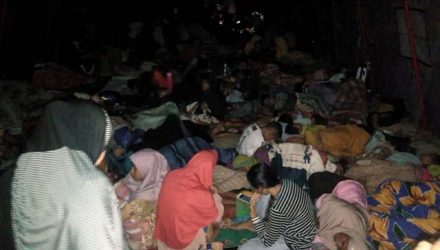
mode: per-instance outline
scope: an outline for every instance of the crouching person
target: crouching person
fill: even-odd
[[[251,220],[248,224],[250,229],[254,229],[259,237],[250,240],[243,244],[239,249],[244,250],[271,249],[309,249],[316,233],[316,222],[312,203],[307,193],[292,181],[287,179],[280,180],[277,173],[267,165],[263,164],[257,164],[252,167],[248,173],[247,176],[249,182],[256,192],[251,198],[250,207],[250,214]],[[268,214],[264,220],[257,216],[257,203],[261,195],[270,195],[274,201],[269,209]],[[237,229],[244,229],[245,225],[237,225]]]
[[[158,242],[158,249],[184,249],[188,250],[211,249],[222,249],[221,243],[206,243],[214,240],[223,215],[224,209],[221,202],[221,198],[213,185],[212,174],[217,162],[217,155],[216,151],[209,151],[205,150],[195,154],[185,167],[171,171],[164,179],[159,196],[157,212],[155,236]]]

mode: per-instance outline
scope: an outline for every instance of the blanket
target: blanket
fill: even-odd
[[[197,137],[187,137],[174,142],[174,143],[161,148],[159,151],[167,160],[171,170],[175,169],[180,168],[186,165],[191,158],[198,152],[202,150],[216,149],[218,153],[218,163],[225,165],[230,165],[236,154],[235,149],[227,150],[216,148],[201,138]]]
[[[438,237],[440,230],[440,184],[437,182],[406,182],[395,180],[388,180],[379,186],[376,193],[372,195],[368,199],[368,204],[371,211],[369,233],[374,246],[378,249],[412,249],[414,243],[427,236],[433,236]]]
[[[178,115],[179,111],[177,105],[172,102],[167,102],[161,106],[143,111],[139,112],[134,115],[133,126],[136,129],[140,129],[146,131],[150,129],[154,129],[159,127],[165,121],[169,114],[173,114]]]
[[[327,152],[336,157],[354,157],[364,152],[364,148],[370,137],[370,135],[363,129],[357,126],[353,125],[342,125],[340,126],[330,127],[322,129],[315,131],[306,131],[304,134],[306,144],[311,145],[315,148]]]
[[[224,247],[224,249],[231,248],[235,248],[243,244],[250,239],[257,237],[256,233],[252,231],[248,230],[239,230],[225,229],[221,229],[215,240],[215,241],[219,241],[223,243]]]
[[[359,161],[357,164],[346,171],[345,176],[346,177],[353,179],[363,184],[366,189],[368,194],[373,193],[378,185],[379,185],[386,180],[391,178],[396,179],[403,181],[409,181],[413,182],[421,180],[421,175],[414,166],[397,166],[391,162],[387,161],[377,160],[365,160],[363,161]]]

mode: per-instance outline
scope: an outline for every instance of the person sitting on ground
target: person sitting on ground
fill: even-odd
[[[221,83],[216,82],[208,76],[202,76],[199,80],[200,89],[199,98],[199,103],[206,103],[211,111],[211,114],[218,119],[223,120],[227,109],[226,98],[223,94],[221,90],[219,84]]]
[[[320,187],[323,191],[327,187],[329,190],[316,199],[315,205],[318,210],[317,214],[319,225],[317,236],[314,241],[314,244],[323,244],[329,249],[334,249],[349,250],[354,249],[365,250],[369,249],[367,245],[368,220],[367,203],[367,195],[365,189],[360,183],[353,180],[344,178],[335,174],[327,172],[313,174],[309,181],[310,187],[313,197],[320,192],[315,190]]]
[[[133,154],[129,157],[133,165],[131,172],[125,178],[118,182],[115,186],[116,193],[119,198],[123,223],[128,244],[132,250],[138,250],[150,248],[157,246],[154,237],[154,232],[156,213],[156,205],[159,194],[161,188],[162,182],[169,170],[168,164],[163,155],[156,151],[151,149],[143,149]]]
[[[260,163],[253,166],[247,174],[248,181],[256,192],[252,195],[250,203],[250,214],[251,220],[243,223],[230,226],[233,229],[254,229],[259,237],[249,240],[238,248],[243,250],[250,249],[254,250],[261,249],[309,249],[316,233],[316,222],[311,201],[307,193],[292,181],[288,179],[280,180],[277,173],[270,166]],[[268,212],[267,220],[263,221],[257,213],[257,202],[260,198],[260,195],[269,195],[273,198],[273,202]]]
[[[158,249],[207,249],[207,242],[213,241],[218,231],[221,220],[223,216],[224,208],[221,202],[221,198],[213,184],[213,171],[217,161],[217,155],[216,151],[210,150],[203,150],[192,157],[192,158],[185,167],[171,171],[165,178],[159,195],[155,235],[158,242]],[[213,244],[213,249],[222,249],[222,244]]]
[[[112,131],[110,119],[104,111],[92,103],[81,101],[66,102],[62,101],[56,101],[47,105],[35,129],[26,146],[26,153],[22,154],[18,160],[12,183],[12,198],[11,205],[12,228],[16,249],[23,249],[65,250],[74,249],[111,249],[118,250],[125,249],[126,245],[123,236],[123,229],[115,192],[108,178],[96,167],[104,161],[105,155],[105,149],[111,137]]]
[[[270,143],[275,143],[275,141],[281,137],[282,129],[280,124],[275,122],[271,122],[265,126],[260,126],[256,123],[253,124],[244,129],[242,135],[239,140],[237,148],[238,153],[244,155],[251,157],[255,152],[259,148],[264,145]]]

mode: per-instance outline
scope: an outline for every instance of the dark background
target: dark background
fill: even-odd
[[[267,25],[277,25],[296,34],[298,42],[298,48],[328,62],[331,65],[339,65],[354,69],[369,62],[371,66],[369,84],[372,89],[383,95],[405,99],[407,110],[417,122],[421,116],[418,107],[416,85],[410,57],[401,54],[396,11],[403,8],[403,0],[245,0],[236,0],[239,14],[244,14],[255,9],[261,9],[264,13]],[[173,5],[180,8],[180,18],[187,23],[196,22],[202,23],[207,29],[212,30],[210,19],[215,7],[215,1],[192,0],[184,1],[161,0],[156,2],[135,0],[128,1],[80,0],[42,0],[38,1],[20,0],[0,0],[0,78],[28,78],[33,64],[37,62],[51,60],[60,56],[57,53],[62,42],[79,34],[83,34],[93,26],[99,39],[116,41],[126,33],[125,27],[131,22],[137,20],[144,21],[147,25],[157,19],[172,16]],[[424,101],[426,108],[429,128],[440,135],[440,105],[437,100],[440,94],[440,1],[418,0],[409,0],[410,9],[422,13],[424,19],[426,32],[425,41],[428,47],[429,63],[421,62],[421,74],[424,85]],[[203,5],[209,1],[208,8]],[[416,24],[415,31],[420,28]]]

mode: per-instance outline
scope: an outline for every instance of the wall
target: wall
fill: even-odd
[[[371,62],[371,75],[372,87],[378,92],[386,96],[404,98],[408,112],[415,120],[419,120],[420,116],[416,85],[410,57],[403,55],[401,46],[405,46],[407,36],[400,36],[406,27],[399,25],[399,19],[395,13],[403,9],[403,0],[361,0],[361,9],[366,31],[366,47],[363,42],[359,42],[356,48],[338,45],[340,51],[346,49],[346,54],[357,55],[357,58],[350,58],[349,63],[363,63],[367,60]],[[410,8],[423,14],[426,28],[425,39],[428,49],[426,54],[420,62],[421,74],[424,84],[424,97],[429,129],[440,135],[440,104],[438,100],[440,93],[440,1],[416,0],[409,0]],[[337,9],[351,10],[356,14],[354,23],[348,16],[334,15],[336,23],[351,23],[342,28],[340,40],[353,41],[353,31],[356,37],[360,39],[360,21],[358,12],[355,1],[342,0],[334,1]],[[421,36],[424,27],[416,19],[414,24],[416,36]],[[417,40],[418,51],[421,52],[425,49],[421,41]]]

